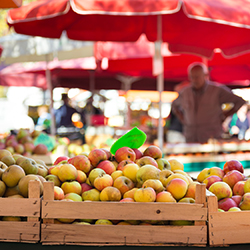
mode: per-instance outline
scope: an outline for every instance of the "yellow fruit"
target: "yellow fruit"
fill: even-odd
[[[184,166],[179,160],[175,159],[169,159],[168,162],[169,162],[171,167],[171,171],[178,170],[184,170]]]

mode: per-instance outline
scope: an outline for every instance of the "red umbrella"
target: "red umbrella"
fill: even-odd
[[[158,40],[157,33],[157,16],[162,16],[162,40],[169,43],[171,51],[191,52],[200,54],[206,56],[211,56],[214,48],[221,48],[224,54],[230,55],[250,49],[250,37],[249,33],[250,23],[250,2],[246,0],[176,0],[104,0],[40,0],[19,8],[9,10],[7,20],[8,24],[13,27],[17,33],[54,38],[59,38],[64,30],[66,31],[69,38],[77,40],[108,41],[136,41],[142,33],[146,34],[149,41],[154,41]]]
[[[144,33],[149,41],[159,41],[159,45],[161,41],[168,42],[170,50],[176,52],[183,52],[194,53],[208,57],[211,57],[215,48],[220,48],[225,55],[233,55],[250,49],[250,2],[247,0],[176,0],[116,0],[41,0],[8,12],[7,21],[10,26],[13,26],[16,32],[29,35],[34,35],[53,38],[59,38],[64,30],[69,38],[77,40],[108,41],[135,41]],[[159,46],[156,52],[156,60],[154,60],[154,73],[158,75],[157,83],[160,96],[163,89],[163,69]],[[163,130],[160,116],[159,123],[159,144],[162,149],[163,137]],[[161,110],[161,99],[160,97],[159,107]]]

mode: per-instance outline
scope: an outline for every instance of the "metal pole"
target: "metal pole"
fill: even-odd
[[[50,95],[50,107],[51,121],[50,130],[50,134],[54,136],[56,133],[55,123],[55,119],[53,105],[53,91],[51,79],[51,73],[49,69],[49,55],[47,54],[45,55],[46,59],[46,80]]]

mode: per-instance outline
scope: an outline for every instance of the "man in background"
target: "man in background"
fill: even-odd
[[[188,71],[190,86],[185,87],[180,93],[177,99],[172,104],[172,109],[174,113],[183,124],[183,130],[187,143],[206,143],[211,138],[220,139],[223,131],[222,128],[222,124],[225,119],[235,113],[245,102],[242,98],[234,94],[230,89],[223,85],[213,82],[209,80],[207,67],[201,63],[194,63],[189,66]],[[223,113],[222,106],[223,103],[233,103],[233,108]]]

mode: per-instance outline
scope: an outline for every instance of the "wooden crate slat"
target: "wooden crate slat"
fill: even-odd
[[[40,215],[40,198],[23,198],[25,199],[19,198],[15,199],[11,198],[0,198],[0,216],[17,216],[28,217],[26,216],[33,217],[39,217]]]
[[[52,201],[42,201],[42,218],[64,218],[87,219],[101,219],[124,220],[197,220],[206,221],[207,217],[207,208],[202,208],[202,204],[188,204],[184,203],[180,204],[171,203],[130,203],[108,202],[80,202]]]
[[[7,241],[24,242],[28,241],[29,242],[38,242],[40,239],[40,222],[24,222],[4,221],[0,221],[0,241]]]
[[[211,212],[209,215],[209,243],[211,246],[222,245],[239,244],[243,244],[250,243],[250,239],[249,235],[250,229],[250,215],[249,211],[241,211],[237,212]]]
[[[159,244],[176,243],[190,245],[195,244],[199,244],[203,245],[207,243],[207,226],[145,226],[135,225],[131,226],[127,225],[83,225],[71,224],[67,225],[55,224],[42,224],[41,242],[59,242],[63,244],[72,242],[81,243],[92,243],[101,244],[105,243],[110,244],[114,243],[125,244]]]

